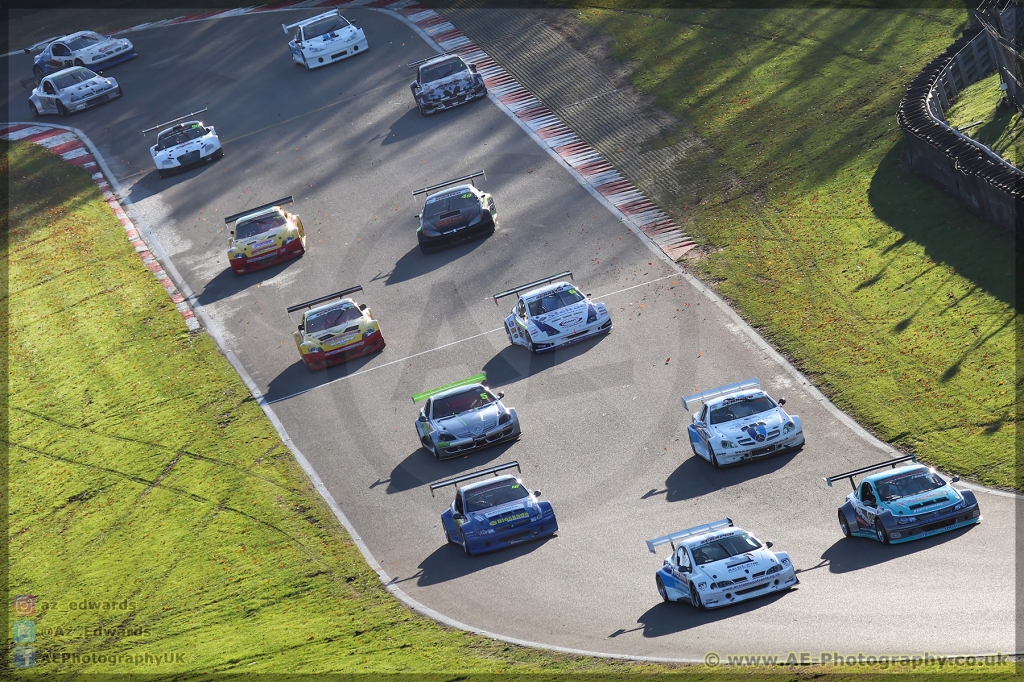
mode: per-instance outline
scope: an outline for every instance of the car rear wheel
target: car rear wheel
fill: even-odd
[[[83,67],[85,66],[84,62],[80,59],[76,58],[74,61],[74,65],[76,66]]]
[[[29,105],[30,112],[32,116],[33,117],[37,117],[40,115],[39,114],[38,110],[34,104],[30,100]]]
[[[69,115],[69,112],[62,102],[57,101],[56,105],[57,111],[59,116],[65,117]]]
[[[692,606],[696,609],[700,610],[704,608],[700,597],[698,591],[691,583],[690,588],[690,598]]]
[[[669,598],[661,576],[656,576],[656,583],[657,589],[664,602],[668,602],[671,600]]]
[[[875,527],[876,539],[883,544],[889,544],[889,539],[880,520],[876,519],[875,523]]]
[[[838,515],[840,528],[845,538],[851,538],[851,531],[847,520],[845,514],[842,510],[839,510]]]

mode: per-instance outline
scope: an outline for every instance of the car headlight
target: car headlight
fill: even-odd
[[[294,241],[296,237],[294,235],[290,235],[283,242],[285,245]]]
[[[790,559],[786,558],[782,558],[781,561],[783,565],[787,565],[790,564]]]
[[[898,524],[903,525],[916,522],[917,518],[913,516],[908,517],[901,517],[897,519]]]
[[[731,441],[723,438],[720,442],[720,447],[728,449],[735,448],[736,444]]]
[[[77,101],[83,98],[84,96],[85,95],[77,94],[72,94],[70,97],[70,101],[73,102]]]
[[[376,327],[372,326],[370,326],[364,331],[363,336],[364,339],[367,338],[372,335],[378,331]]]
[[[732,584],[732,580],[724,580],[720,581],[711,583],[711,589],[718,589],[726,587]]]
[[[783,434],[787,434],[791,432],[796,429],[796,424],[792,421],[788,421],[783,428]]]
[[[237,253],[235,254],[234,254],[233,258],[238,259],[246,258],[245,257],[243,253]],[[167,162],[168,164],[170,163],[168,162]]]
[[[450,442],[454,440],[454,436],[451,434],[446,432],[442,432],[438,437],[438,441],[442,443],[446,443]]]
[[[305,349],[307,353],[311,353],[322,352],[322,349],[317,345],[310,343],[306,343],[308,344],[304,344]]]
[[[590,304],[588,307],[588,313],[587,324],[590,324],[597,321],[597,311],[594,305]]]
[[[954,507],[954,511],[957,511],[962,509],[966,506],[966,502],[963,500],[959,501]]]
[[[697,589],[702,590],[707,589],[707,584],[706,582],[702,582],[697,584]]]
[[[774,574],[783,570],[783,568],[781,564],[774,565],[766,571],[766,575]]]
[[[437,230],[431,227],[426,227],[426,226],[422,228],[423,234],[430,237],[438,237],[441,233]]]
[[[506,411],[500,416],[498,420],[498,424],[503,424],[508,423],[511,419],[511,413]]]

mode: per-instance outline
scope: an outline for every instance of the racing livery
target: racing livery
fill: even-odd
[[[599,302],[593,302],[573,285],[564,281],[554,282],[566,276],[572,279],[572,272],[568,271],[496,294],[492,297],[496,304],[499,298],[516,294],[520,298],[504,324],[510,344],[522,346],[535,353],[549,352],[612,331],[612,321],[605,305]]]
[[[692,418],[692,424],[686,428],[694,454],[707,460],[715,467],[733,464],[774,454],[802,446],[805,442],[800,417],[787,414],[782,408],[786,401],[783,397],[776,402],[761,390],[759,380],[755,378],[683,397],[682,402],[685,409],[690,410],[693,403],[702,402],[703,406]]]
[[[444,536],[447,543],[460,545],[467,555],[471,556],[551,535],[558,531],[558,524],[550,502],[539,500],[540,491],[530,492],[519,479],[512,475],[499,475],[499,472],[515,468],[521,472],[519,462],[508,463],[429,485],[432,496],[437,489],[493,474],[493,478],[457,488],[454,501],[441,516]]]
[[[853,489],[838,512],[839,525],[844,536],[848,538],[855,536],[872,538],[884,544],[905,542],[934,535],[980,522],[982,518],[978,502],[972,490],[958,490],[952,487],[960,478],[955,476],[947,482],[933,470],[917,463],[915,455],[908,455],[826,478],[826,483],[831,487],[833,481],[845,478],[849,480]],[[865,476],[858,487],[853,477],[888,467],[892,470]],[[897,468],[900,463],[915,463]]]
[[[347,295],[363,290],[360,285],[287,308],[288,314],[308,307],[293,337],[303,362],[310,371],[316,371],[341,362],[381,350],[385,347],[379,324],[366,304],[357,304]],[[334,299],[341,299],[333,303],[325,303]]]
[[[26,88],[32,87],[29,99],[29,109],[33,116],[52,114],[65,116],[122,96],[124,92],[115,79],[103,77],[86,68],[75,66],[38,79],[28,79],[21,82]]]
[[[428,253],[441,248],[452,246],[493,234],[495,229],[496,209],[493,196],[479,190],[472,183],[473,178],[486,175],[481,171],[413,191],[413,196],[428,194],[422,211],[418,216],[421,225],[417,228],[417,237],[422,253]],[[471,182],[452,188],[453,184]]]
[[[91,31],[81,31],[61,37],[51,38],[24,49],[27,54],[40,49],[33,61],[33,75],[38,78],[74,66],[82,66],[97,70],[129,60],[137,56],[130,40],[107,37]]]
[[[482,76],[478,74],[476,65],[464,62],[462,58],[453,54],[444,54],[409,63],[408,68],[417,68],[417,78],[409,85],[419,110],[424,116],[457,106],[466,102],[486,97],[488,92]]]
[[[297,29],[288,45],[294,63],[312,69],[349,57],[367,50],[368,44],[363,30],[358,28],[335,9],[290,25],[281,24],[286,36],[293,29]]]
[[[770,541],[763,544],[744,530],[734,527],[731,519],[726,518],[715,522],[698,526],[647,541],[648,550],[654,554],[659,545],[670,544],[672,552],[656,575],[656,586],[663,601],[687,601],[697,609],[712,609],[744,601],[775,592],[788,590],[800,583],[788,553],[768,551],[774,544]]]
[[[482,383],[486,381],[486,373],[478,375],[412,396],[414,402],[427,400],[414,425],[421,444],[438,459],[462,455],[496,444],[517,439],[522,433],[515,408],[506,408],[500,399],[505,395],[501,392],[495,394]]]
[[[225,224],[234,223],[229,242],[228,259],[233,272],[237,275],[266,267],[302,255],[305,249],[305,233],[300,217],[285,210],[281,206],[293,202],[290,196],[225,218]]]
[[[171,124],[176,124],[159,132],[156,143],[150,147],[150,153],[160,176],[164,177],[176,171],[198,164],[219,159],[224,155],[214,126],[207,127],[199,120],[177,122],[207,111],[205,108],[143,130],[143,135]]]

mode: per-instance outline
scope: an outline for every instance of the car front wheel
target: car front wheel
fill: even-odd
[[[463,533],[463,547],[464,551],[467,556],[474,556],[468,545],[468,541]]]
[[[529,332],[524,332],[527,347],[530,352],[536,352],[536,347]]]
[[[690,597],[692,606],[696,609],[700,610],[704,608],[700,597],[698,591],[691,583],[690,588]]]
[[[39,114],[38,110],[34,104],[30,100],[29,105],[30,112],[32,116],[33,117],[37,117],[40,115]]]
[[[443,526],[443,531],[446,544],[456,544],[451,538],[448,532],[446,527]]]
[[[656,576],[656,583],[657,589],[664,602],[668,602],[671,600],[669,598],[661,576]]]
[[[59,116],[65,117],[69,115],[69,112],[62,102],[58,101],[55,105]]]
[[[720,464],[717,458],[717,456],[709,444],[708,448],[710,456],[710,462],[714,468],[720,468]]]
[[[851,538],[851,532],[849,524],[843,511],[841,509],[838,514],[839,520],[839,524],[842,532],[845,538]]]
[[[880,520],[876,520],[875,524],[875,528],[876,538],[883,544],[889,544],[889,539]]]

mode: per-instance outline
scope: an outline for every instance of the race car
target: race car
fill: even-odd
[[[293,337],[303,362],[311,372],[383,349],[385,345],[379,324],[366,304],[357,304],[347,295],[363,290],[360,285],[322,297],[288,307],[286,312],[290,313],[306,308],[310,309],[303,313],[297,332],[293,332]],[[339,298],[338,302],[325,304]]]
[[[767,594],[788,590],[800,583],[788,553],[769,551],[774,544],[769,541],[763,544],[747,532],[734,526],[730,518],[717,521],[676,532],[647,542],[648,550],[654,554],[659,545],[670,544],[672,552],[656,575],[657,590],[665,602],[687,600],[696,609],[712,609],[749,600]]]
[[[486,373],[478,375],[412,396],[414,402],[427,400],[414,425],[421,444],[438,459],[462,455],[493,445],[519,438],[521,431],[515,408],[506,408],[500,399],[505,396],[503,392],[495,394],[484,385]]]
[[[978,502],[972,490],[955,490],[952,485],[960,480],[958,476],[952,477],[948,483],[932,469],[916,463],[916,455],[908,455],[825,478],[826,483],[831,487],[833,482],[845,478],[849,480],[853,490],[838,511],[840,529],[846,538],[855,536],[873,538],[882,544],[901,543],[934,535],[980,522],[982,518]],[[889,467],[893,470],[866,476],[858,487],[853,477]],[[906,466],[896,467],[906,462],[915,462]]]
[[[296,29],[292,39],[288,44],[294,64],[314,69],[368,50],[368,44],[363,30],[358,28],[335,9],[290,25],[281,24],[286,36],[292,29]]]
[[[457,106],[466,102],[486,97],[488,92],[482,76],[478,74],[476,65],[464,62],[462,58],[453,54],[443,54],[409,63],[408,68],[417,68],[417,78],[409,85],[419,110],[424,116]]]
[[[124,92],[115,79],[103,77],[86,68],[75,66],[39,79],[29,79],[21,82],[27,88],[32,86],[29,102],[29,109],[33,116],[52,114],[65,116],[122,96]]]
[[[231,268],[236,275],[260,269],[304,254],[306,237],[301,220],[298,216],[283,209],[282,205],[292,203],[292,196],[224,218],[226,224],[234,223],[229,242],[228,258]]]
[[[25,54],[40,50],[39,54],[34,58],[33,75],[37,78],[74,66],[84,66],[96,71],[128,60],[137,56],[130,40],[107,37],[91,31],[80,31],[66,36],[51,38],[24,49]]]
[[[777,403],[760,389],[760,381],[755,379],[722,386],[682,398],[684,409],[691,410],[698,401],[703,403],[701,410],[692,416],[692,423],[687,429],[693,454],[708,460],[715,468],[771,455],[802,446],[805,441],[800,417],[788,414],[781,408],[787,401],[781,397]]]
[[[416,216],[421,221],[417,231],[417,237],[422,253],[429,253],[440,248],[452,246],[493,234],[495,229],[496,211],[494,200],[491,195],[481,191],[472,184],[473,177],[485,176],[482,171],[413,191],[413,196],[428,194],[422,212]],[[471,183],[440,191],[436,190],[467,181]]]
[[[514,468],[521,472],[519,462],[508,463],[429,485],[432,497],[437,489],[493,474],[494,478],[456,488],[454,502],[441,514],[444,536],[447,543],[460,545],[467,555],[471,556],[551,535],[558,531],[557,519],[550,502],[539,500],[540,491],[530,492],[516,476],[498,473]]]
[[[496,304],[500,298],[516,294],[520,297],[504,324],[510,344],[522,346],[535,353],[549,352],[612,331],[612,321],[605,305],[599,302],[595,303],[571,284],[564,281],[554,282],[565,277],[572,279],[572,272],[568,271],[496,294],[492,297]]]
[[[150,147],[151,156],[160,176],[164,177],[176,171],[201,163],[217,160],[223,156],[223,151],[214,126],[205,127],[201,121],[192,120],[181,123],[177,122],[207,111],[205,108],[143,130],[143,135],[171,124],[177,124],[158,133],[156,144]]]

